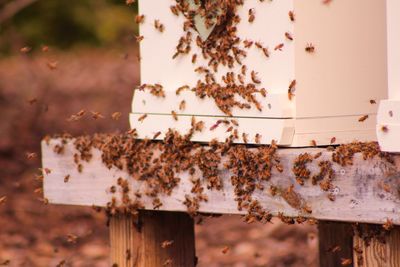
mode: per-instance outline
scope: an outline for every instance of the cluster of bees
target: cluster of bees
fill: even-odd
[[[242,109],[249,109],[254,106],[261,111],[262,106],[256,97],[256,93],[266,97],[266,88],[258,88],[261,81],[254,70],[248,71],[248,67],[241,62],[247,55],[246,49],[250,49],[254,45],[266,58],[270,58],[270,51],[263,44],[249,40],[242,40],[237,34],[237,26],[242,19],[236,13],[238,7],[243,5],[243,0],[194,0],[198,8],[194,11],[188,0],[176,0],[176,4],[170,7],[172,13],[177,16],[183,15],[185,19],[183,26],[184,34],[179,40],[173,58],[191,54],[193,43],[200,48],[202,56],[207,62],[207,66],[200,66],[193,70],[202,76],[194,87],[184,85],[177,89],[177,94],[184,88],[193,91],[197,97],[213,99],[218,108],[228,116],[232,116],[232,109],[236,107]],[[197,30],[193,19],[197,15],[203,17],[206,28],[214,27],[209,37],[205,41],[199,36],[194,37],[192,32]],[[240,73],[228,72],[221,78],[222,82],[217,81],[215,75],[221,65],[232,69],[236,66],[241,66]],[[160,97],[164,97],[165,93],[153,89],[157,87],[162,90],[162,85],[145,85],[138,87],[139,90],[149,89],[151,94]],[[290,101],[294,95],[295,80],[288,85],[288,96]],[[248,12],[248,20],[251,24],[255,19],[255,10],[251,8]],[[155,31],[165,28],[157,19],[154,23]],[[315,49],[312,44],[308,44],[304,51],[312,53]],[[294,12],[290,11],[287,18],[294,23],[295,19]],[[198,55],[194,52],[191,56],[192,63],[196,65]],[[145,16],[138,14],[136,22],[143,23]],[[283,49],[284,43],[275,45],[274,51]],[[293,36],[287,31],[284,35],[286,39],[293,40]],[[139,36],[139,41],[143,40],[143,36]]]
[[[128,181],[122,178],[118,179],[117,185],[112,186],[109,190],[113,196],[106,209],[108,215],[112,216],[120,212],[128,212],[137,216],[138,210],[144,207],[141,199],[143,195],[152,199],[154,209],[159,209],[163,205],[159,196],[170,196],[180,182],[179,174],[188,173],[192,183],[191,193],[185,196],[183,203],[187,208],[189,214],[196,216],[200,208],[201,202],[207,202],[208,198],[205,192],[205,187],[209,190],[223,190],[224,183],[228,182],[233,185],[238,210],[247,212],[243,219],[248,223],[259,221],[265,223],[270,221],[272,216],[253,195],[256,190],[280,197],[292,207],[299,210],[299,216],[294,218],[285,216],[281,213],[277,216],[283,221],[289,224],[306,222],[315,223],[315,219],[309,218],[312,213],[312,209],[295,189],[293,185],[285,188],[270,184],[273,171],[280,172],[284,171],[281,161],[277,152],[278,148],[274,141],[271,145],[252,148],[242,145],[233,145],[233,137],[229,138],[224,142],[211,141],[207,147],[190,141],[192,135],[199,129],[195,122],[192,128],[186,135],[182,135],[175,131],[170,129],[161,143],[147,139],[138,141],[136,130],[131,130],[126,133],[117,135],[109,134],[97,134],[93,136],[83,136],[72,139],[69,135],[56,136],[62,140],[60,144],[54,146],[54,152],[59,153],[64,153],[64,145],[72,140],[77,151],[74,155],[74,160],[79,171],[83,170],[82,162],[92,160],[92,147],[100,150],[103,163],[109,168],[115,167],[121,170],[126,170],[132,178],[147,184],[144,191],[131,192]],[[335,175],[333,165],[346,166],[352,164],[354,155],[360,152],[365,160],[370,159],[377,156],[390,162],[394,162],[389,154],[380,151],[377,143],[353,143],[329,149],[331,156],[331,160],[320,160],[316,163],[320,170],[314,174],[306,167],[321,156],[322,152],[312,155],[308,153],[300,154],[293,162],[291,170],[298,184],[303,185],[308,181],[314,185],[319,185],[323,191],[328,191],[333,188],[333,183]],[[229,181],[223,181],[221,174],[224,169],[230,173]],[[329,193],[328,198],[333,202],[336,198]],[[114,194],[119,192],[123,195],[119,199]],[[69,178],[68,174],[63,181],[68,182]]]

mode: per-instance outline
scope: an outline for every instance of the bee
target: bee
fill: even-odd
[[[227,132],[231,132],[233,130],[233,126],[231,126],[225,131]]]
[[[181,91],[190,89],[191,88],[187,85],[186,85],[179,87],[176,91],[176,95],[180,95],[180,93]]]
[[[393,111],[390,110],[388,113],[390,117],[393,117]]]
[[[56,70],[58,66],[58,61],[51,61],[50,63],[50,61],[46,63],[47,67],[51,70]]]
[[[310,143],[311,146],[317,146],[317,142],[315,140],[311,140]]]
[[[131,5],[135,3],[137,1],[135,0],[127,0],[125,1],[126,5]]]
[[[27,46],[23,47],[20,49],[21,54],[22,53],[28,53],[33,49],[31,47]]]
[[[263,54],[268,58],[269,58],[269,52],[268,48],[264,47],[262,49]]]
[[[144,23],[145,17],[145,15],[137,15],[135,19],[135,22],[138,24],[140,24]]]
[[[186,106],[186,104],[185,100],[182,100],[179,105],[179,110],[184,110]]]
[[[278,164],[275,166],[278,172],[282,173],[283,171],[283,166],[280,164]]]
[[[28,160],[33,159],[37,157],[37,154],[34,152],[26,152],[26,157]]]
[[[173,14],[177,16],[179,15],[179,10],[177,6],[176,5],[172,5],[171,7],[170,5],[170,9]]]
[[[196,62],[197,58],[197,54],[193,54],[192,57],[191,63],[192,62],[194,65]]]
[[[251,74],[251,78],[254,83],[259,84],[262,82],[257,78],[257,73],[254,71],[252,71]]]
[[[172,110],[171,113],[173,117],[174,120],[177,121],[178,121],[178,117],[176,112]]]
[[[289,85],[288,92],[288,96],[289,100],[293,100],[291,99],[293,98],[296,85],[296,80],[292,80],[290,84]]]
[[[158,31],[162,33],[163,31],[164,33],[165,27],[159,20],[155,20],[154,23],[155,30],[156,28]]]
[[[137,35],[139,36],[135,36],[136,42],[139,43],[144,39],[144,36],[142,35]]]
[[[249,18],[248,16],[248,22],[251,23],[255,20],[255,13],[253,8],[252,8],[250,9],[249,9],[248,14]]]
[[[255,142],[256,144],[260,144],[261,136],[258,132],[255,136]]]
[[[161,131],[159,131],[154,134],[153,139],[156,139],[161,133]]]
[[[369,115],[365,115],[361,117],[357,120],[360,122],[364,122],[367,118],[368,120]]]
[[[246,75],[247,70],[247,66],[246,65],[242,65],[241,69],[241,73],[242,75]]]
[[[6,202],[7,198],[7,196],[3,196],[1,197],[0,198],[0,205],[4,204]]]
[[[116,189],[115,185],[114,185],[110,187],[110,191],[112,194],[116,193]]]
[[[336,137],[332,137],[330,141],[330,144],[334,144],[336,141]]]
[[[147,114],[144,114],[138,118],[139,123],[140,122],[144,122],[143,121],[147,116]]]
[[[289,11],[288,15],[290,20],[290,21],[294,22],[295,20],[295,15],[293,11]]]
[[[49,47],[47,45],[43,45],[41,48],[41,51],[44,52],[48,52],[49,51]]]
[[[246,136],[249,136],[245,133],[242,133],[242,138],[244,143],[247,144],[248,142],[248,137]]]
[[[291,33],[287,32],[286,31],[285,36],[288,40],[293,41],[293,35],[292,37]]]
[[[230,249],[229,246],[225,246],[222,250],[221,252],[224,254],[228,253]]]
[[[328,199],[331,201],[335,201],[336,200],[336,196],[331,193],[328,194]]]
[[[79,237],[73,234],[68,234],[67,237],[67,242],[70,243],[76,243],[78,238]]]
[[[385,220],[387,221],[381,226],[387,231],[389,231],[393,229],[394,228],[393,221],[389,219]]]
[[[111,117],[112,119],[117,121],[118,120],[119,120],[122,115],[122,113],[120,112],[116,112],[112,113]]]
[[[333,0],[323,0],[322,3],[326,5],[330,4],[332,1]]]
[[[100,112],[92,111],[91,110],[92,116],[92,118],[96,120],[99,119],[103,119],[104,117]]]
[[[311,214],[312,212],[311,206],[310,208],[308,205],[304,205],[302,208],[304,212],[305,211],[307,213]]]
[[[244,43],[244,47],[246,48],[250,48],[253,44],[255,42],[248,40],[244,40],[243,43]]]
[[[281,43],[277,45],[276,45],[274,49],[275,51],[280,50],[278,51],[282,51],[282,48],[285,46],[283,45],[285,44]]]
[[[174,242],[174,240],[166,240],[162,242],[161,245],[162,248],[166,248],[171,246]]]
[[[353,262],[351,258],[341,258],[341,265],[344,266],[350,266],[352,263]]]
[[[370,104],[376,104],[376,100],[372,99],[368,102],[370,102]]]
[[[388,126],[384,125],[382,126],[381,127],[381,131],[386,133],[387,131],[388,133],[389,128],[388,130]]]
[[[69,181],[70,177],[69,173],[68,176],[67,174],[64,178],[64,183],[67,183]]]
[[[234,119],[232,119],[231,122],[234,126],[238,127],[239,125],[238,121]]]
[[[305,48],[305,51],[309,53],[311,53],[315,52],[315,47],[312,43],[308,43]]]
[[[37,103],[38,100],[36,99],[38,98],[32,98],[27,101],[30,105],[36,104],[34,103]]]
[[[172,259],[168,259],[164,261],[163,266],[172,266]]]

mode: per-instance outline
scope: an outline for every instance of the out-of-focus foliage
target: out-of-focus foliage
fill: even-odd
[[[37,0],[20,11],[0,25],[0,57],[17,51],[19,47],[26,46],[35,48],[46,45],[61,49],[67,49],[77,46],[105,46],[112,45],[113,47],[126,44],[129,35],[133,39],[133,34],[137,32],[137,27],[134,22],[137,6],[127,6],[124,0]],[[0,0],[0,12],[8,4],[16,0]]]

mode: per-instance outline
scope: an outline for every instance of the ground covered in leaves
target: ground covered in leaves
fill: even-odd
[[[109,266],[108,257],[108,230],[106,226],[106,216],[102,213],[95,213],[91,208],[44,205],[39,183],[34,178],[40,163],[39,145],[41,138],[48,134],[68,132],[75,135],[124,131],[128,130],[128,116],[134,86],[138,83],[138,66],[136,51],[124,53],[113,51],[80,51],[63,54],[49,50],[49,52],[37,52],[36,55],[23,54],[10,58],[0,60],[0,165],[2,169],[0,176],[0,246],[0,266],[56,266],[62,262],[65,266]],[[317,239],[315,226],[303,225],[288,226],[274,220],[272,224],[263,225],[258,223],[245,224],[239,216],[224,216],[217,218],[208,218],[200,225],[196,225],[196,248],[200,266],[269,266],[273,267],[288,266],[317,266]],[[67,120],[84,109],[86,115],[76,120]]]

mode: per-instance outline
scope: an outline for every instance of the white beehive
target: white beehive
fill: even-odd
[[[400,152],[400,71],[400,1],[396,0],[387,0],[387,33],[388,47],[387,51],[388,59],[388,99],[380,102],[378,114],[377,127],[377,134],[379,143],[383,151],[396,152]]]
[[[204,131],[194,133],[192,141],[209,141],[214,138],[223,141],[233,132],[226,130],[235,125],[217,122],[235,119],[238,123],[238,143],[243,142],[244,132],[248,143],[255,143],[257,133],[261,142],[267,144],[274,140],[283,146],[309,146],[313,140],[319,145],[356,141],[375,140],[377,102],[386,98],[387,76],[386,47],[386,8],[384,0],[335,0],[325,4],[323,0],[284,0],[274,1],[244,0],[244,4],[237,7],[236,13],[241,19],[236,26],[236,36],[241,39],[238,45],[248,55],[240,60],[247,66],[244,84],[253,83],[251,72],[255,73],[260,82],[256,87],[266,89],[268,95],[254,94],[263,109],[258,110],[254,104],[248,109],[232,108],[232,115],[220,110],[212,97],[199,98],[192,90],[183,90],[178,96],[175,91],[182,86],[195,87],[199,80],[204,80],[204,75],[195,71],[199,67],[208,67],[208,59],[203,58],[201,49],[196,44],[197,32],[208,32],[198,15],[195,20],[197,24],[189,30],[192,34],[191,48],[188,54],[181,54],[173,59],[179,39],[187,34],[183,28],[186,18],[181,14],[177,17],[169,8],[177,2],[173,0],[140,0],[139,12],[145,16],[139,30],[144,39],[140,42],[141,62],[141,83],[149,85],[160,84],[166,96],[156,96],[148,90],[135,90],[130,119],[131,127],[137,129],[140,138],[153,138],[157,131],[162,133],[155,138],[162,139],[168,128],[175,128],[183,134],[190,130],[192,116],[205,123]],[[224,84],[222,77],[231,71],[237,80],[243,66],[236,62],[233,67],[220,66],[214,74],[217,84]],[[268,49],[269,57],[254,44],[249,48],[245,48],[246,41],[258,42],[264,48]],[[164,25],[163,33],[156,29],[154,25],[156,20]],[[290,90],[295,96],[288,98],[288,89],[295,79],[296,85]],[[186,104],[184,109],[178,109],[183,99]],[[249,14],[254,14],[255,20],[249,23]],[[360,123],[359,118],[367,115],[369,117]],[[290,20],[289,12],[294,14],[295,21]],[[193,54],[197,55],[196,63],[192,63]],[[306,51],[306,47],[314,47],[315,51]],[[177,114],[177,120],[172,116],[171,111]],[[148,114],[144,120],[139,120],[144,114]],[[242,101],[241,96],[235,95],[236,99]],[[206,40],[206,33],[201,36]]]

